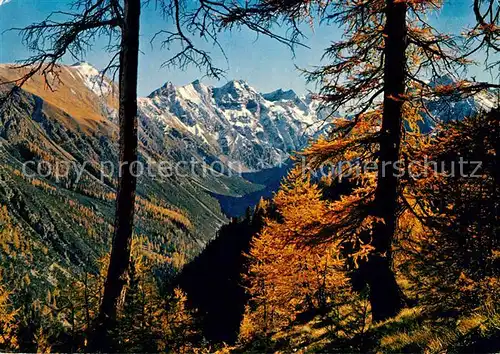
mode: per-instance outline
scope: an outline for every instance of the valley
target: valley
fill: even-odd
[[[199,252],[229,218],[243,215],[248,207],[255,205],[261,196],[270,197],[288,168],[290,155],[302,148],[314,134],[311,126],[315,118],[315,108],[309,98],[300,98],[292,91],[278,90],[270,94],[261,94],[242,81],[231,81],[218,89],[196,82],[178,88],[168,83],[147,97],[139,98],[139,123],[140,161],[148,172],[163,163],[169,166],[169,173],[164,176],[145,172],[139,176],[136,235],[145,237],[158,246],[160,253],[171,256],[173,250],[179,251],[188,259]],[[76,270],[91,267],[109,245],[114,215],[114,199],[117,177],[117,86],[87,62],[60,67],[60,73],[52,88],[45,87],[41,77],[36,76],[22,88],[14,91],[13,104],[2,108],[0,124],[1,153],[0,174],[0,202],[7,207],[9,216],[28,238],[33,238],[48,250],[39,268],[46,269],[42,264],[57,264],[64,268]],[[0,65],[1,81],[15,80],[22,72],[7,65]]]

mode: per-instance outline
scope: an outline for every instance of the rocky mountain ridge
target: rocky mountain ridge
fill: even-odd
[[[240,172],[250,172],[275,167],[285,162],[293,152],[301,149],[315,136],[314,125],[316,121],[316,112],[310,100],[298,97],[293,91],[278,90],[269,94],[262,94],[258,92],[247,83],[241,80],[233,80],[220,87],[207,86],[197,81],[187,85],[178,87],[168,83],[145,98],[139,98],[140,114],[161,125],[167,135],[176,134],[191,144],[204,145],[230,169]]]

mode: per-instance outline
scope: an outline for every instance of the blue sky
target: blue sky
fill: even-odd
[[[267,92],[278,88],[293,89],[302,95],[310,87],[306,87],[304,79],[294,66],[305,68],[318,65],[323,50],[330,41],[340,37],[341,31],[334,26],[318,26],[313,31],[306,28],[308,38],[305,42],[310,48],[297,48],[295,59],[288,48],[266,37],[259,37],[247,30],[223,33],[219,38],[228,58],[228,64],[219,52],[214,51],[215,62],[222,68],[227,69],[226,79],[243,79],[260,91]],[[156,46],[151,49],[150,39],[157,30],[168,26],[151,6],[143,10],[141,26],[141,46],[139,88],[139,94],[143,97],[169,80],[177,85],[186,84],[202,76],[199,70],[192,68],[184,70],[160,68],[162,63],[169,56],[169,52]],[[57,0],[0,0],[0,63],[10,63],[23,58],[29,54],[20,42],[18,35],[14,32],[2,32],[13,27],[22,27],[36,21],[42,21],[51,11],[66,9],[67,1]],[[443,9],[430,20],[442,30],[457,33],[473,23],[473,15],[471,10],[472,0],[446,0]],[[104,43],[98,41],[93,51],[83,58],[98,68],[105,66],[107,57],[103,52]],[[488,79],[487,75],[478,67],[470,71],[479,78]],[[219,82],[204,78],[203,82],[215,85],[222,85],[226,80]]]

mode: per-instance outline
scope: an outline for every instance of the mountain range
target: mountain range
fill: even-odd
[[[220,87],[206,86],[198,80],[182,87],[167,83],[147,96],[138,98],[139,112],[139,161],[149,172],[139,175],[137,216],[135,230],[136,235],[148,238],[166,257],[187,259],[198,252],[231,217],[241,215],[262,196],[270,196],[290,166],[290,156],[324,131],[318,103],[309,96],[301,97],[291,90],[278,89],[269,93],[261,93],[242,80],[233,80]],[[114,194],[116,189],[118,152],[117,141],[118,132],[117,117],[117,85],[88,63],[82,62],[69,66],[61,66],[48,87],[41,76],[35,76],[20,89],[15,90],[10,104],[0,109],[0,204],[6,206],[10,222],[39,247],[39,263],[45,271],[91,266],[100,254],[109,247],[114,215]],[[469,98],[453,104],[434,102],[433,112],[442,119],[472,114],[475,110],[493,105],[496,100],[492,94],[487,93],[482,96]],[[0,64],[0,82],[11,81],[20,77],[24,71]],[[160,176],[150,173],[165,162],[175,172]],[[431,129],[435,122],[426,118],[427,129]],[[40,271],[39,281],[52,278],[42,276]],[[103,165],[109,169],[103,174]]]
[[[139,160],[148,171],[138,177],[138,201],[135,233],[157,245],[161,254],[188,258],[199,251],[234,214],[222,211],[220,200],[227,197],[237,200],[244,195],[253,195],[240,210],[253,203],[261,191],[267,193],[276,188],[285,171],[290,154],[304,146],[314,135],[315,105],[309,97],[299,97],[292,91],[279,90],[266,94],[261,94],[243,81],[231,81],[221,87],[210,87],[197,81],[177,88],[169,82],[145,98],[139,98]],[[6,207],[10,224],[40,247],[38,262],[40,269],[80,269],[91,265],[109,246],[112,230],[118,161],[117,88],[114,82],[101,76],[98,70],[86,62],[69,66],[61,66],[48,87],[40,75],[35,76],[20,89],[16,88],[10,102],[0,108],[0,204]],[[22,76],[23,70],[0,64],[0,82],[12,81]],[[176,172],[160,176],[148,172],[165,162]],[[56,278],[39,273],[39,280]],[[283,171],[269,176],[263,171]],[[3,91],[11,88],[3,85]]]

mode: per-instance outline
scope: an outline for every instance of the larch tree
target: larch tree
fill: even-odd
[[[137,129],[137,94],[140,17],[141,7],[150,3],[139,0],[78,0],[73,4],[74,12],[57,11],[51,14],[42,22],[33,24],[20,30],[24,42],[33,55],[15,67],[24,70],[24,74],[17,80],[1,83],[13,86],[11,93],[21,87],[35,75],[42,75],[49,89],[54,89],[54,85],[60,82],[59,71],[59,63],[66,58],[80,60],[92,47],[91,43],[101,37],[108,38],[108,49],[112,55],[108,66],[103,70],[102,75],[112,72],[114,77],[118,70],[119,104],[119,138],[118,185],[116,197],[116,211],[109,266],[104,287],[104,293],[94,331],[95,335],[92,346],[93,350],[105,350],[111,346],[110,330],[115,327],[118,299],[127,280],[127,273],[130,261],[130,248],[134,226],[135,198],[136,193],[138,148]],[[179,0],[165,1],[156,2],[163,16],[174,24],[174,31],[159,29],[156,37],[164,36],[160,45],[168,49],[172,44],[179,44],[180,50],[170,57],[164,64],[170,66],[184,67],[191,64],[201,68],[206,68],[207,75],[219,77],[223,71],[214,66],[209,53],[196,47],[190,37],[195,33],[204,40],[217,44],[216,27],[207,20],[199,21],[191,15],[191,11],[197,11],[195,6],[188,6]],[[8,104],[12,95],[8,94],[2,97],[2,104]]]
[[[249,256],[250,264],[246,284],[251,297],[240,330],[240,339],[244,342],[260,337],[267,340],[273,334],[290,326],[298,316],[305,314],[313,315],[320,314],[325,315],[334,308],[347,307],[355,301],[345,269],[345,260],[340,257],[339,242],[310,246],[306,246],[289,241],[299,235],[303,239],[314,238],[331,223],[329,211],[330,205],[322,200],[322,190],[310,180],[310,176],[304,176],[298,166],[290,172],[278,193],[274,197],[271,205],[265,207],[270,212],[266,215],[264,229],[253,239]],[[347,314],[342,320],[346,322]]]
[[[415,283],[421,296],[442,297],[436,303],[443,304],[452,300],[452,306],[464,305],[465,292],[459,289],[461,279],[469,279],[471,284],[481,286],[498,277],[500,269],[499,256],[500,241],[498,235],[498,211],[500,191],[500,175],[498,171],[500,145],[498,137],[500,133],[500,117],[498,108],[461,120],[439,124],[427,142],[416,146],[410,153],[421,163],[415,164],[415,177],[405,181],[405,192],[403,197],[412,215],[404,216],[408,220],[412,217],[413,236],[405,242],[404,248],[413,250],[403,262],[406,268],[416,269],[411,274],[420,274],[420,279]],[[451,299],[443,299],[443,294],[455,294]],[[479,297],[465,302],[471,302],[478,306]],[[434,163],[425,164],[424,158]],[[418,248],[418,255],[414,254]]]
[[[348,161],[361,163],[376,162],[376,173],[364,173],[362,189],[353,193],[363,195],[356,200],[357,208],[349,204],[350,215],[339,213],[344,219],[337,217],[336,222],[315,237],[304,242],[319,244],[340,238],[352,249],[351,258],[356,255],[361,279],[369,288],[373,320],[380,321],[396,315],[406,302],[391,268],[392,250],[402,205],[400,181],[404,174],[402,163],[402,142],[409,130],[408,125],[415,116],[426,115],[430,120],[435,119],[427,106],[430,101],[447,98],[458,99],[488,87],[488,83],[472,83],[458,79],[458,73],[469,63],[460,47],[460,38],[438,32],[427,20],[427,14],[439,10],[442,4],[440,0],[397,0],[295,1],[265,0],[240,5],[203,2],[206,13],[216,13],[222,18],[223,26],[231,28],[244,26],[261,34],[267,35],[292,47],[301,41],[303,25],[317,22],[336,23],[344,30],[343,37],[327,48],[324,57],[328,64],[306,73],[308,79],[319,83],[320,92],[317,96],[329,114],[333,127],[330,135],[320,140],[304,152],[310,168],[317,169],[324,163]],[[273,30],[276,24],[289,26],[290,31],[283,35]],[[441,77],[446,74],[453,78],[454,82],[440,82]],[[339,111],[343,112],[343,119],[333,119],[340,116]],[[339,175],[349,172],[342,168]],[[368,246],[371,252],[364,252]]]

